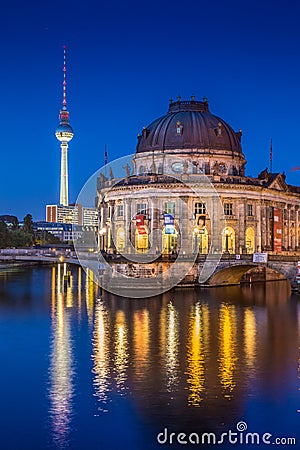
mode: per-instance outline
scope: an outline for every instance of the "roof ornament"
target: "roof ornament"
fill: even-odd
[[[177,101],[180,102],[181,100],[181,96],[179,94],[177,97]]]
[[[177,121],[176,126],[176,131],[177,135],[182,135],[183,129],[183,127],[180,121]]]

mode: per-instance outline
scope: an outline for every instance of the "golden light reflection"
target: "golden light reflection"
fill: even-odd
[[[91,325],[93,321],[94,304],[95,286],[96,286],[94,282],[94,272],[90,269],[87,268],[86,271],[86,303],[87,313],[89,325]]]
[[[109,350],[109,323],[107,311],[102,300],[96,303],[95,312],[95,317],[93,339],[93,353],[92,358],[94,362],[92,373],[94,374],[93,383],[95,390],[95,395],[100,403],[106,404],[108,400],[107,394],[109,390],[110,382]],[[107,412],[107,409],[100,407],[98,411]]]
[[[209,312],[207,306],[199,303],[193,306],[190,316],[187,356],[187,381],[189,388],[188,403],[193,406],[198,407],[203,399],[203,393],[205,389],[205,359],[208,354],[209,338]]]
[[[74,392],[73,381],[74,374],[70,324],[70,316],[65,312],[64,298],[64,294],[61,290],[62,284],[62,273],[58,264],[57,279],[57,284],[58,290],[51,295],[55,297],[52,307],[52,336],[50,361],[50,386],[49,390],[50,406],[50,414],[52,426],[52,436],[53,440],[59,448],[65,447],[68,442],[68,437],[72,415],[72,404]],[[56,270],[52,271],[52,288],[54,289]]]
[[[65,281],[66,285],[66,305],[68,308],[73,307],[73,276],[70,274],[69,273],[68,279]]]
[[[148,310],[145,309],[141,311],[135,311],[133,319],[133,329],[134,333],[133,337],[134,351],[134,366],[136,378],[140,380],[147,378],[147,374],[149,370],[149,356],[150,334],[150,319]]]
[[[298,304],[297,312],[298,320],[298,336],[300,336],[300,305]],[[300,379],[300,347],[298,347],[299,351],[298,366],[298,379]],[[300,409],[297,409],[297,412],[300,413]],[[300,387],[299,386],[298,391],[300,391]]]
[[[179,363],[178,359],[179,353],[179,324],[178,313],[171,301],[167,306],[166,329],[166,341],[165,339],[166,347],[165,362],[166,366],[167,388],[168,391],[173,391],[177,384],[179,379],[178,374],[178,369]]]
[[[256,351],[256,321],[254,311],[250,308],[245,308],[244,325],[244,347],[246,362],[246,364],[249,369],[253,369],[255,365]]]
[[[116,312],[115,333],[115,344],[114,359],[115,379],[117,387],[119,391],[123,391],[125,388],[125,382],[127,378],[128,358],[129,358],[128,349],[128,331],[126,323],[124,311],[119,310]]]
[[[220,314],[219,319],[220,323],[219,340],[219,376],[221,384],[225,391],[223,396],[226,397],[231,398],[230,392],[232,392],[236,385],[235,372],[237,359],[236,350],[236,318],[235,307],[232,305],[222,304],[220,308]]]
[[[82,269],[79,265],[78,270],[77,280],[78,288],[77,286],[78,304],[78,318],[80,322],[81,317],[82,299]]]

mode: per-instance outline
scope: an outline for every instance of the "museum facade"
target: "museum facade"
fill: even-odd
[[[123,177],[115,176],[116,166],[110,166],[109,175],[101,173],[97,181],[97,207],[99,211],[99,249],[105,252],[126,254],[143,253],[168,255],[177,254],[181,251],[185,254],[206,254],[213,251],[234,254],[251,254],[255,252],[270,252],[275,253],[296,252],[300,249],[299,236],[299,222],[300,188],[287,184],[285,173],[270,173],[266,168],[256,178],[247,176],[245,169],[246,161],[241,144],[242,130],[235,132],[227,122],[210,112],[207,99],[183,101],[178,96],[177,101],[170,101],[168,112],[143,129],[138,138],[136,151],[131,161],[123,166]]]

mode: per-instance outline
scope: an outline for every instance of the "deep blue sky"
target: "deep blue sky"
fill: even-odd
[[[103,164],[104,143],[108,146],[110,160],[134,152],[138,132],[153,120],[166,112],[169,98],[180,94],[184,100],[194,93],[198,99],[208,96],[211,112],[222,117],[236,130],[243,129],[243,148],[247,161],[247,173],[254,176],[268,165],[270,137],[273,139],[274,171],[286,171],[288,183],[300,185],[300,172],[290,173],[292,166],[300,166],[299,146],[300,124],[299,108],[300,100],[300,31],[299,24],[300,4],[296,0],[283,2],[273,1],[162,1],[67,1],[25,2],[13,1],[2,3],[0,22],[1,69],[0,74],[0,97],[1,141],[0,214],[11,213],[21,218],[30,211],[36,220],[44,218],[45,203],[57,203],[59,196],[60,146],[54,135],[62,97],[62,74],[63,44],[68,46],[68,107],[75,136],[69,147],[70,200],[74,201],[87,178]]]

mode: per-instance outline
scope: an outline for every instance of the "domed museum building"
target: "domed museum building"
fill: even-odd
[[[245,171],[246,160],[241,145],[242,132],[233,130],[227,122],[210,112],[207,99],[183,101],[178,97],[177,101],[170,101],[168,112],[143,129],[138,138],[136,151],[132,159],[122,166],[123,173],[120,178],[115,165],[110,167],[109,174],[101,174],[97,183],[97,201],[100,219],[99,228],[99,247],[103,252],[128,255],[133,253],[175,255],[181,251],[185,254],[207,254],[212,251],[212,244],[216,252],[228,254],[251,254],[255,252],[281,253],[286,252],[295,253],[299,248],[299,220],[300,188],[286,184],[284,173],[270,173],[266,168],[256,178],[248,176]],[[216,215],[215,202],[222,206],[222,215]],[[213,241],[213,233],[218,234]]]

